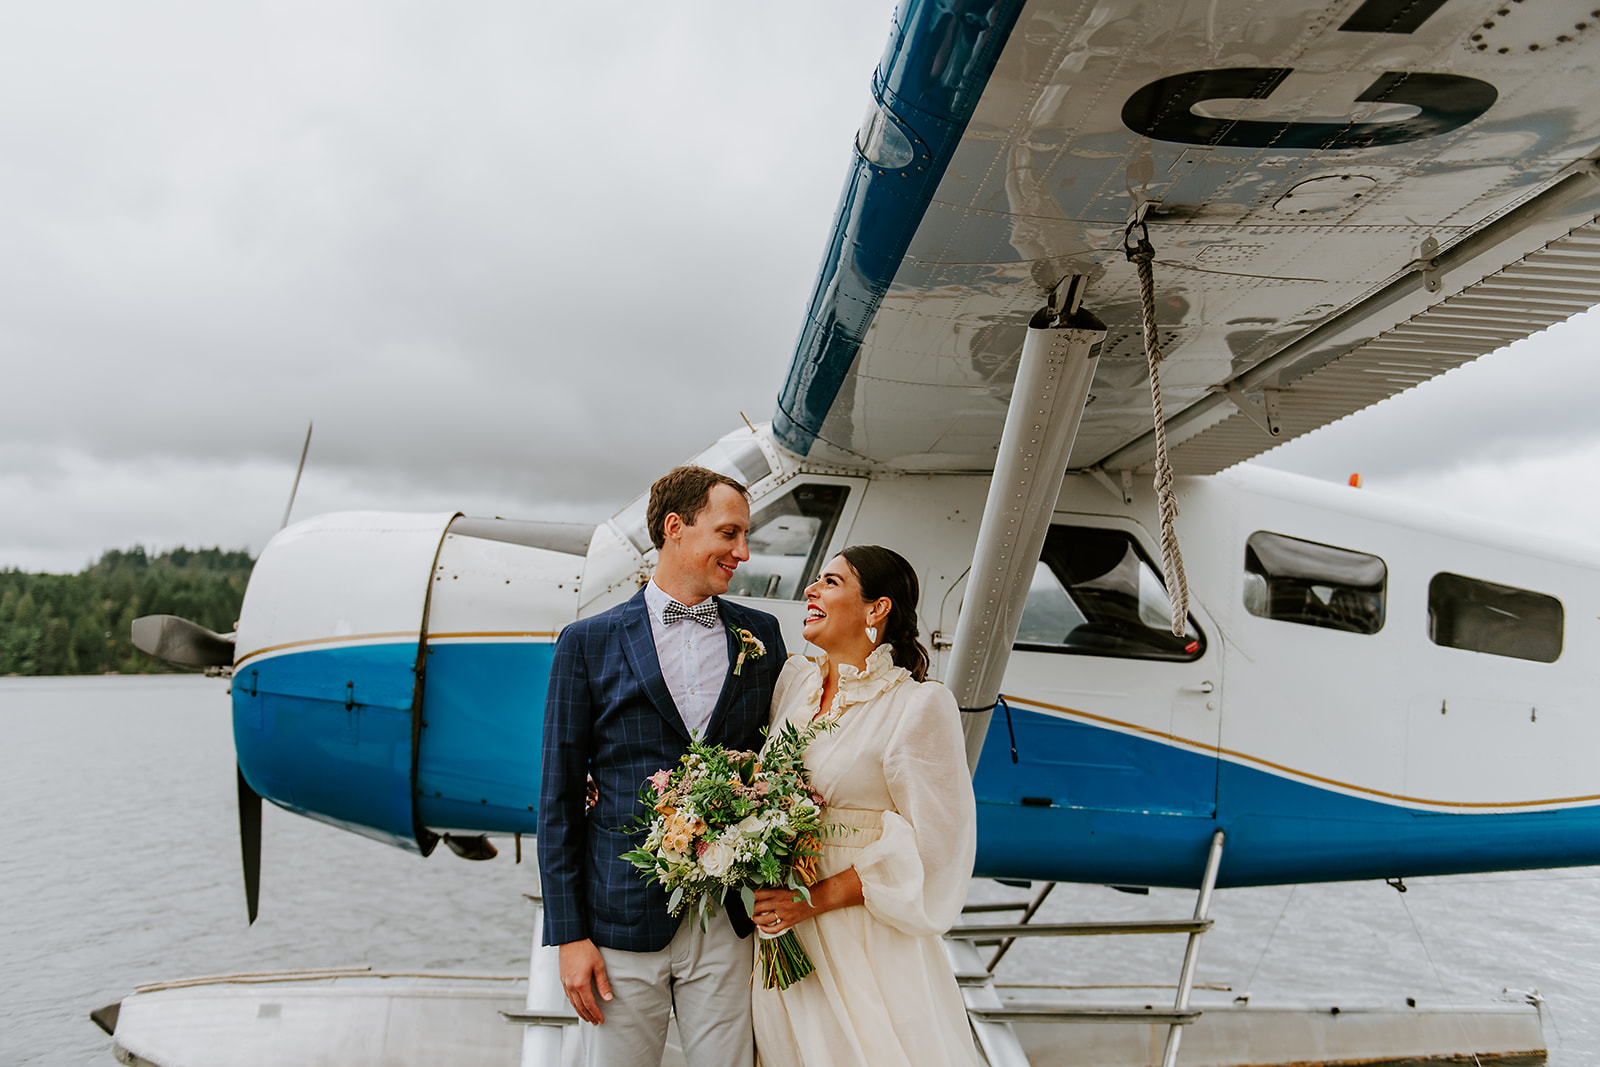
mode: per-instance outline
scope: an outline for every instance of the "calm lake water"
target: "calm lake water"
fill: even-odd
[[[0,874],[0,1064],[111,1065],[110,1040],[87,1020],[91,1009],[120,999],[140,983],[191,975],[358,964],[487,974],[524,973],[532,930],[523,892],[534,886],[531,846],[519,868],[507,844],[498,860],[473,865],[440,849],[427,861],[268,807],[265,811],[261,915],[247,927],[239,869],[231,730],[224,682],[193,677],[0,679],[0,807],[9,833]],[[1551,1067],[1585,1067],[1600,1056],[1600,868],[1412,881],[1404,897],[1380,882],[1220,891],[1196,981],[1251,992],[1253,1004],[1280,1001],[1478,1003],[1495,1000],[1505,988],[1542,992]],[[1106,938],[1020,944],[1000,970],[1007,980],[1077,984],[1170,983],[1176,979],[1182,939]],[[1097,887],[1061,886],[1039,917],[1057,920],[1188,916],[1194,894],[1160,890],[1139,898]],[[974,898],[1019,894],[975,882]]]

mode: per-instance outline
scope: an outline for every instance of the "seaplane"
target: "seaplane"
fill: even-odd
[[[903,0],[865,94],[867,107],[805,318],[769,420],[736,426],[692,458],[751,487],[750,553],[729,595],[778,616],[791,649],[801,649],[802,590],[822,562],[847,543],[893,544],[920,568],[924,641],[962,708],[981,825],[976,878],[1196,889],[1199,896],[1175,1006],[1133,1021],[1168,1027],[1150,1061],[1176,1062],[1208,899],[1219,888],[1600,864],[1600,716],[1600,558],[1588,550],[1241,463],[1600,303],[1600,12],[1590,0]],[[542,713],[553,644],[564,626],[628,598],[652,570],[643,496],[595,527],[441,514],[337,513],[288,525],[261,552],[235,633],[220,636],[169,616],[136,622],[140,645],[176,663],[229,675],[248,913],[258,908],[261,801],[415,853],[488,859],[500,840],[536,830]],[[1062,1013],[1001,1000],[976,954],[982,931],[951,931],[979,1044],[992,1064],[1071,1062],[1064,1042],[1016,1036]],[[523,1010],[507,1009],[525,1064],[558,1062],[564,1008],[536,943]],[[172,990],[124,1000],[116,1040],[129,1062],[174,1062],[139,1029]]]

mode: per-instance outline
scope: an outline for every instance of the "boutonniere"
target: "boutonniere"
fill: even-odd
[[[739,649],[732,673],[738,676],[746,659],[755,660],[761,658],[766,652],[765,646],[750,630],[730,627],[731,631],[738,643]]]

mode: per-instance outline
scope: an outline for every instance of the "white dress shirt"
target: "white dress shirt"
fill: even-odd
[[[653,636],[664,681],[691,736],[703,739],[729,670],[726,626],[719,620],[718,625],[708,628],[688,619],[680,619],[669,625],[662,623],[662,610],[672,597],[651,579],[644,591]]]

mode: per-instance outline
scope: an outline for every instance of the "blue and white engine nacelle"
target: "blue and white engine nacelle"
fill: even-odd
[[[256,793],[289,810],[413,851],[430,852],[441,834],[532,833],[537,809],[542,712],[555,636],[578,615],[580,588],[593,527],[430,514],[351,512],[320,516],[288,527],[271,540],[258,560],[243,603],[235,645],[232,699],[235,743],[241,776]]]

